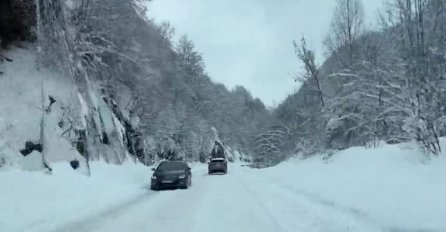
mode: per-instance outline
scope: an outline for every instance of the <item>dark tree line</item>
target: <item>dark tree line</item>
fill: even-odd
[[[72,82],[74,91],[70,102],[66,104],[64,115],[58,123],[63,132],[61,136],[65,137],[87,160],[100,160],[120,164],[129,157],[148,164],[164,158],[195,160],[204,161],[216,140],[229,150],[241,152],[247,156],[255,155],[257,146],[254,139],[262,125],[269,121],[271,114],[260,100],[252,97],[246,89],[240,86],[230,91],[221,84],[214,83],[207,74],[204,61],[191,40],[184,36],[177,44],[172,40],[174,31],[169,23],[155,24],[146,17],[148,11],[145,0],[133,1],[107,0],[75,0],[71,1],[53,0],[12,0],[0,2],[2,47],[14,47],[17,41],[31,41],[35,39],[40,65],[60,71],[62,77]]]
[[[302,87],[273,110],[268,110],[259,99],[253,98],[245,88],[240,86],[229,90],[221,84],[214,83],[207,74],[204,60],[192,41],[183,36],[176,44],[172,41],[174,30],[168,22],[157,25],[145,17],[148,9],[139,1],[101,0],[75,0],[70,2],[58,0],[32,1],[28,0],[8,0],[0,2],[0,38],[3,49],[22,40],[32,41],[36,37],[39,54],[39,64],[56,68],[72,81],[76,93],[66,108],[66,114],[59,123],[64,132],[62,136],[69,140],[88,161],[102,159],[108,162],[123,163],[129,156],[145,163],[151,163],[163,158],[195,160],[204,161],[216,140],[232,151],[238,151],[251,157],[258,167],[274,165],[295,153],[309,155],[330,150],[344,149],[353,146],[374,146],[380,141],[394,143],[415,140],[427,151],[438,155],[441,150],[438,138],[446,134],[445,124],[446,109],[443,104],[445,100],[446,52],[446,19],[445,2],[441,0],[390,0],[380,19],[382,27],[379,31],[366,31],[363,25],[363,13],[361,0],[338,0],[326,45],[329,56],[322,65],[316,63],[316,53],[306,45],[304,37],[293,45],[304,72],[294,78],[302,83]]]

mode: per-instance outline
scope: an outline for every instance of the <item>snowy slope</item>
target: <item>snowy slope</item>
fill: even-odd
[[[385,229],[385,231],[446,231],[446,223],[444,219],[446,215],[446,186],[444,182],[446,175],[446,152],[440,157],[428,157],[417,150],[417,144],[401,144],[399,145],[384,145],[375,149],[367,149],[360,147],[351,148],[337,154],[328,161],[323,161],[321,157],[314,157],[304,161],[295,159],[270,169],[260,171],[259,175],[275,183],[277,187],[305,198],[310,202],[353,216],[358,219]],[[441,139],[442,147],[446,147],[446,139]]]
[[[94,162],[92,177],[88,178],[71,171],[69,167],[63,163],[56,165],[52,176],[34,172],[14,171],[0,172],[0,231],[14,232],[67,231],[132,231],[136,232],[193,231],[201,232],[214,231],[275,232],[279,231],[334,232],[356,231],[367,232],[381,231],[386,232],[446,232],[446,223],[444,219],[446,212],[446,186],[443,181],[446,174],[446,159],[442,157],[428,159],[409,144],[397,145],[384,145],[376,149],[352,148],[334,155],[328,162],[319,156],[304,160],[294,159],[270,169],[250,169],[239,163],[230,163],[228,175],[208,176],[206,165],[193,165],[193,186],[187,190],[153,192],[147,189],[151,172],[148,167],[131,164],[116,167]]]
[[[75,221],[88,219],[92,215],[98,215],[115,207],[127,204],[147,195],[146,184],[150,179],[148,167],[127,163],[121,166],[109,165],[102,163],[91,163],[92,179],[73,171],[67,163],[53,164],[53,171],[52,175],[36,172],[21,171],[12,169],[8,171],[0,171],[0,231],[5,232],[21,231],[25,232],[38,231],[50,231],[62,225]]]
[[[6,163],[19,168],[30,170],[38,170],[42,168],[41,156],[39,152],[34,152],[28,156],[24,157],[18,152],[25,147],[25,142],[30,141],[35,143],[39,143],[40,133],[40,122],[42,114],[41,100],[43,95],[41,93],[43,84],[45,106],[49,105],[49,96],[52,96],[56,101],[51,108],[51,113],[46,114],[46,123],[45,132],[47,144],[47,155],[48,161],[72,160],[75,159],[82,160],[82,158],[66,139],[61,136],[64,130],[57,125],[62,118],[68,113],[66,109],[70,102],[70,98],[77,97],[74,93],[74,86],[70,80],[57,72],[45,69],[38,69],[36,64],[37,60],[35,52],[31,49],[15,49],[5,55],[13,59],[13,62],[0,63],[0,67],[4,74],[0,76],[0,156],[6,157]]]

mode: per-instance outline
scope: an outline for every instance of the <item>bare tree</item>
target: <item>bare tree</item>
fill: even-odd
[[[296,54],[303,64],[305,69],[305,75],[301,78],[297,78],[295,79],[307,84],[317,92],[320,98],[320,103],[323,108],[325,103],[321,87],[319,73],[318,68],[316,64],[315,58],[315,54],[313,50],[307,48],[307,45],[304,37],[302,37],[300,45],[295,42],[293,42]]]
[[[162,39],[165,41],[170,43],[171,42],[173,37],[175,33],[175,27],[174,29],[170,23],[171,22],[165,21],[158,26],[158,30],[160,34]]]
[[[176,50],[179,56],[182,66],[183,70],[185,70],[187,74],[195,77],[195,82],[199,76],[203,74],[205,66],[203,59],[200,53],[195,50],[195,46],[193,42],[189,40],[187,36],[182,36],[179,41]]]
[[[363,5],[361,0],[337,0],[337,4],[335,10],[331,23],[329,35],[326,39],[325,43],[327,47],[330,54],[334,54],[338,52],[340,48],[347,47],[347,64],[351,64],[354,58],[355,52],[355,45],[356,41],[359,37],[364,31],[363,25],[364,17]]]
[[[254,158],[254,163],[259,167],[271,166],[276,164],[283,160],[284,155],[281,150],[281,146],[285,137],[287,136],[288,130],[285,126],[279,123],[272,123],[271,125],[267,125],[267,127],[259,132],[254,138],[255,151],[256,151]]]
[[[411,138],[419,142],[427,151],[438,155],[441,151],[439,140],[439,129],[444,123],[444,113],[441,105],[444,98],[445,85],[440,77],[445,74],[444,57],[444,43],[439,35],[445,33],[438,33],[438,25],[444,23],[445,2],[433,0],[388,0],[387,16],[383,18],[385,29],[393,34],[393,42],[397,45],[398,51],[396,58],[400,69],[392,69],[394,78],[387,83],[387,90],[393,90],[388,94],[395,96],[392,100],[394,110],[403,107],[401,114],[404,122],[403,129]],[[394,104],[401,100],[405,100],[398,104]]]

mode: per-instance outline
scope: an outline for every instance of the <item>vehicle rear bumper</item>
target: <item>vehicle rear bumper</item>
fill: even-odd
[[[174,188],[183,187],[187,186],[187,179],[185,178],[183,179],[178,179],[169,183],[157,180],[152,180],[151,183],[151,189],[157,189]]]
[[[227,168],[228,167],[222,166],[209,166],[208,169],[209,172],[226,172]]]

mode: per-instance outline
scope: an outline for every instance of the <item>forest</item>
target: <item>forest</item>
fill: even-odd
[[[204,58],[186,34],[178,41],[173,41],[175,30],[168,22],[157,24],[150,19],[150,1],[91,0],[7,0],[0,3],[0,62],[11,61],[2,51],[24,46],[34,47],[39,57],[39,65],[57,70],[71,80],[79,96],[70,102],[67,113],[59,123],[67,139],[87,161],[98,160],[121,164],[130,156],[148,165],[162,159],[181,159],[205,162],[215,141],[221,142],[229,152],[243,154],[237,158],[253,162],[255,167],[273,166],[295,155],[309,156],[324,153],[330,155],[337,151],[356,146],[374,147],[381,142],[392,144],[415,140],[426,153],[439,156],[441,149],[438,137],[445,136],[446,110],[444,103],[446,83],[446,2],[442,0],[388,0],[379,17],[379,30],[368,30],[364,23],[364,10],[361,0],[337,0],[325,42],[327,59],[319,66],[316,52],[307,45],[305,36],[289,42],[296,55],[296,75],[292,76],[302,86],[276,107],[268,107],[259,99],[252,96],[246,88],[241,86],[231,89],[213,81],[207,73]],[[108,116],[113,123],[113,131],[108,129]]]

